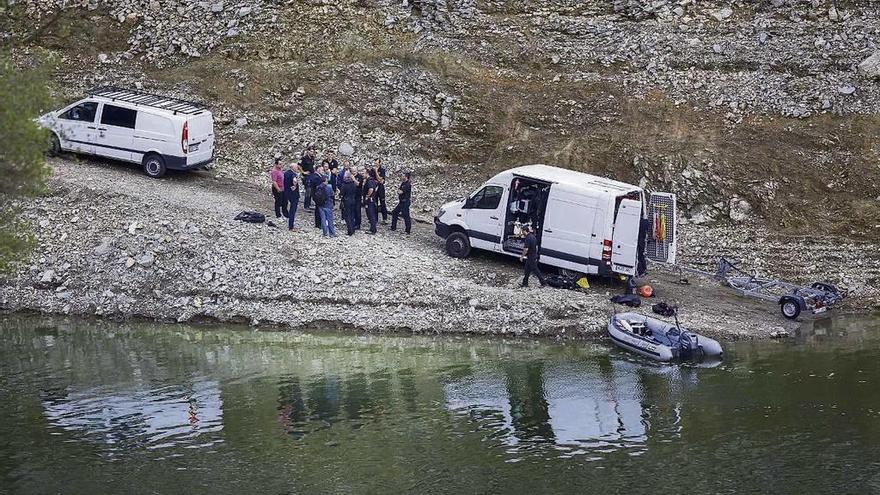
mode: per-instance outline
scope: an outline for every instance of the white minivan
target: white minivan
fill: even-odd
[[[67,151],[104,157],[141,164],[145,173],[154,178],[162,177],[168,169],[185,170],[209,168],[213,161],[214,147],[213,116],[208,108],[201,104],[138,91],[111,87],[101,87],[89,91],[86,97],[62,109],[45,114],[38,119],[39,124],[50,131],[52,152]]]
[[[675,263],[677,218],[675,196],[668,193],[647,193],[640,187],[575,171],[544,165],[528,165],[501,172],[481,186],[467,198],[445,204],[434,218],[436,234],[446,239],[446,251],[452,257],[467,257],[472,247],[520,257],[524,245],[523,226],[534,227],[539,244],[540,262],[576,273],[610,276],[615,274],[633,276],[640,275],[646,272],[646,258],[669,263]]]

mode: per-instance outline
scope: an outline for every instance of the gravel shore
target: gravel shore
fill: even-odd
[[[296,233],[262,224],[245,224],[232,219],[241,210],[271,211],[269,192],[251,184],[217,179],[207,172],[172,175],[162,180],[150,180],[134,168],[100,160],[51,159],[53,170],[49,194],[25,204],[24,217],[31,221],[39,243],[29,262],[17,272],[0,280],[0,310],[122,318],[141,317],[166,321],[205,320],[293,328],[330,323],[371,332],[399,330],[421,333],[462,333],[536,335],[566,338],[601,335],[609,314],[626,309],[607,300],[622,287],[596,278],[591,289],[581,292],[535,287],[520,289],[521,267],[511,258],[479,253],[465,260],[447,258],[427,216],[418,217],[411,236],[381,228],[377,236],[357,235],[324,240],[311,225],[311,215],[300,211],[296,224],[304,230]],[[682,228],[681,260],[688,265],[709,268],[721,254],[739,259],[760,271],[802,282],[828,278],[845,286],[852,294],[840,311],[857,312],[880,307],[880,250],[876,245],[838,239],[779,238],[761,228],[690,226]],[[801,323],[785,321],[774,305],[737,297],[710,280],[690,275],[691,285],[676,285],[677,275],[655,269],[648,277],[661,300],[679,303],[682,323],[698,331],[721,338],[765,338],[781,327],[794,332]]]

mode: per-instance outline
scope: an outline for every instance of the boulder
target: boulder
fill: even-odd
[[[871,79],[880,79],[880,49],[859,64],[858,69],[859,73],[865,77]]]
[[[349,157],[354,154],[354,148],[350,143],[346,142],[340,142],[338,149],[339,155]]]
[[[733,196],[730,200],[729,207],[729,215],[732,220],[737,223],[741,223],[746,221],[750,218],[752,211],[751,205],[745,200],[737,196]]]

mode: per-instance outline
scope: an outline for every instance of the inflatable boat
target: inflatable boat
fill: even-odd
[[[678,323],[669,323],[636,313],[627,312],[613,315],[608,324],[608,334],[617,346],[649,358],[664,362],[675,361],[688,361],[721,360],[723,356],[722,348],[716,340],[682,329]]]

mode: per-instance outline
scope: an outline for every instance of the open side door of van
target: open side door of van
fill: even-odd
[[[648,219],[650,223],[650,229],[647,234],[646,255],[650,260],[666,263],[674,264],[676,259],[677,227],[676,198],[674,194],[654,192],[650,194],[648,202]]]
[[[612,253],[611,258],[612,270],[617,273],[629,275],[635,275],[637,262],[637,252],[640,224],[642,216],[642,208],[641,201],[630,199],[622,199],[620,203],[614,225],[612,237]]]

